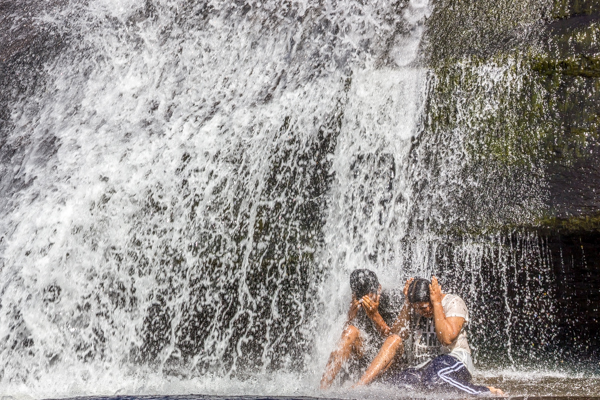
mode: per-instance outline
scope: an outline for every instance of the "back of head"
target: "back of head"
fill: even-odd
[[[379,283],[376,274],[372,271],[365,269],[356,269],[351,273],[350,278],[350,286],[353,294],[359,299],[368,294],[377,292],[379,287]]]
[[[429,287],[430,283],[428,280],[421,278],[416,278],[410,285],[408,291],[408,299],[410,303],[430,302],[430,292]]]

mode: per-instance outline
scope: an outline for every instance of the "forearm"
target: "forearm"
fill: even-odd
[[[395,334],[400,336],[403,341],[407,340],[409,335],[409,324],[410,304],[407,300],[403,306],[398,316],[392,325],[390,330],[391,334]]]
[[[453,330],[452,325],[447,321],[441,302],[437,303],[433,303],[434,313],[435,328],[437,337],[440,342],[445,345],[449,345],[453,342],[457,335]]]
[[[390,329],[389,327],[381,316],[378,312],[376,312],[371,319],[376,326],[380,334],[385,337],[389,335],[390,333]]]
[[[348,313],[347,321],[345,326],[353,325],[352,324],[353,320],[356,318],[360,305],[357,300],[353,297]]]

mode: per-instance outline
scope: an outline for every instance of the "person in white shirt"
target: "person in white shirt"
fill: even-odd
[[[396,345],[384,345],[355,387],[368,384],[376,379],[402,387],[441,391],[466,393],[474,395],[485,394],[503,394],[502,390],[491,387],[479,386],[471,383],[473,366],[465,328],[469,321],[468,310],[463,300],[456,295],[443,293],[436,277],[432,277],[431,283],[424,279],[408,279],[404,289],[405,303],[393,326],[402,326],[397,334],[391,335],[385,340]],[[410,368],[389,374],[382,374],[397,360],[398,352],[403,352]]]

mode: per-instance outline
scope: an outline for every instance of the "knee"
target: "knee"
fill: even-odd
[[[359,331],[356,327],[352,325],[348,325],[344,330],[342,334],[342,339],[345,341],[349,341],[354,342],[359,336]]]
[[[340,345],[344,347],[357,345],[360,341],[360,333],[358,329],[354,326],[348,325],[344,330],[341,337]]]
[[[384,343],[384,346],[391,349],[398,349],[402,344],[402,340],[400,336],[395,334],[391,334],[393,335],[388,336]]]

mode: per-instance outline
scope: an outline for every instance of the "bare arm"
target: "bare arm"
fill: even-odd
[[[355,318],[361,305],[360,303],[353,294],[351,304],[348,313],[348,321],[347,319],[346,325],[350,325]]]
[[[367,315],[374,323],[377,329],[381,335],[385,337],[389,335],[390,331],[389,327],[380,314],[378,310],[380,296],[381,295],[377,294],[374,300],[369,295],[365,295],[362,299],[362,305]]]
[[[433,277],[430,287],[430,296],[433,307],[435,327],[437,337],[440,342],[445,345],[449,345],[456,340],[464,324],[464,318],[460,317],[446,317],[441,303],[442,297],[441,288],[436,277]]]
[[[408,292],[410,285],[414,280],[412,277],[406,280],[405,286],[403,290],[404,296],[404,303],[402,308],[399,314],[393,324],[392,323],[391,333],[399,335],[404,342],[408,338],[409,334],[410,307],[410,303],[408,297]]]
[[[442,307],[440,302],[437,306],[434,302],[434,314],[436,334],[439,341],[445,345],[449,345],[455,341],[459,334],[464,323],[464,318],[460,317],[445,317]]]
[[[411,277],[407,282],[404,289],[405,299],[404,305],[392,326],[388,331],[387,338],[379,352],[367,369],[361,379],[352,387],[356,387],[368,384],[374,380],[382,371],[384,371],[392,365],[396,356],[401,355],[404,351],[403,341],[409,336],[409,318],[410,306],[407,295],[409,286],[413,279]]]
[[[408,340],[409,332],[410,303],[407,301],[405,301],[401,310],[399,314],[393,324],[390,330],[391,333],[400,336],[403,341]]]

